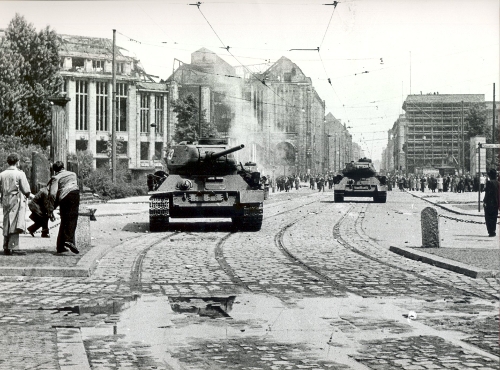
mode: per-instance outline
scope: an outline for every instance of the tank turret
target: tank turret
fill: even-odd
[[[244,148],[243,144],[228,149],[226,145],[219,145],[179,144],[170,149],[167,154],[166,161],[169,174],[187,175],[194,176],[198,175],[223,176],[236,173],[238,169],[236,160],[232,154],[233,153]]]
[[[343,176],[348,177],[352,179],[357,179],[371,177],[376,175],[376,170],[371,160],[367,158],[361,158],[356,162],[352,161],[352,162],[346,164],[346,167],[342,170]]]

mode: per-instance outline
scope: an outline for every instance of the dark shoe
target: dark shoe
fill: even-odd
[[[69,242],[65,242],[64,245],[65,247],[69,248],[69,250],[75,254],[79,254],[79,250],[77,248],[74,244]]]
[[[44,238],[50,238],[50,234],[44,234],[42,233],[41,237]]]
[[[495,237],[496,235],[496,233],[491,233],[493,234],[489,234],[489,237]]]
[[[9,249],[4,249],[4,255],[12,255],[12,251]]]
[[[57,249],[56,252],[57,254],[64,253],[69,251],[70,250],[64,247],[61,249]]]
[[[28,230],[29,234],[33,237],[35,237],[34,232]]]

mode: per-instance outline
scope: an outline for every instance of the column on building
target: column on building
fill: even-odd
[[[76,99],[74,98],[66,105],[66,113],[68,128],[68,153],[76,153]],[[76,96],[76,84],[74,79],[69,79],[67,85],[67,93],[69,97],[77,97]]]
[[[139,109],[137,109],[138,105],[137,98],[138,100],[137,88],[135,84],[129,83],[127,89],[128,89],[127,106],[127,118],[126,127],[128,135],[127,153],[128,159],[128,163],[129,167],[137,167],[137,163],[141,164],[140,163],[140,147],[137,153],[137,143],[138,141],[140,146],[140,120],[138,116]]]
[[[92,79],[89,83],[88,89],[89,99],[88,132],[88,142],[87,149],[93,153],[93,156],[95,156],[96,148],[96,88],[96,81]]]

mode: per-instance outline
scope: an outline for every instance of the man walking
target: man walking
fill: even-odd
[[[488,173],[489,181],[486,182],[485,190],[485,194],[483,200],[483,205],[487,230],[490,237],[496,236],[496,225],[498,216],[499,206],[499,183],[497,179],[497,171],[494,169],[490,169]]]

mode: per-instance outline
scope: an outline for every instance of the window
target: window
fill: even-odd
[[[162,158],[163,150],[163,143],[161,142],[155,142],[155,152],[154,159],[159,160]]]
[[[72,68],[77,71],[82,71],[84,70],[84,66],[85,60],[84,58],[74,58],[76,57],[72,58]]]
[[[88,130],[87,124],[88,116],[88,85],[87,81],[83,81],[77,80],[76,83],[76,130]]]
[[[116,105],[117,103],[116,111],[117,115],[116,120],[116,131],[127,131],[127,94],[128,92],[127,85],[123,83],[116,83]]]
[[[149,154],[149,142],[141,142],[140,156],[140,160],[148,160]]]
[[[163,96],[157,96],[159,95],[155,96],[155,109],[154,113],[155,115],[156,133],[161,134],[163,133],[163,106],[164,108],[163,101]]]
[[[148,94],[140,94],[140,132],[143,133],[148,133],[149,131],[150,124],[149,120],[150,102],[150,95]]]
[[[88,149],[88,140],[76,140],[76,150],[79,151],[84,151]]]
[[[96,82],[96,131],[108,131],[108,126],[107,122],[108,116],[108,104],[107,106],[108,98],[108,84],[105,82]]]
[[[92,63],[92,67],[93,71],[103,71],[104,69],[104,61],[102,60],[93,60]]]
[[[108,148],[107,146],[108,141],[104,140],[97,140],[96,143],[96,153],[103,153],[103,154],[107,153]]]

